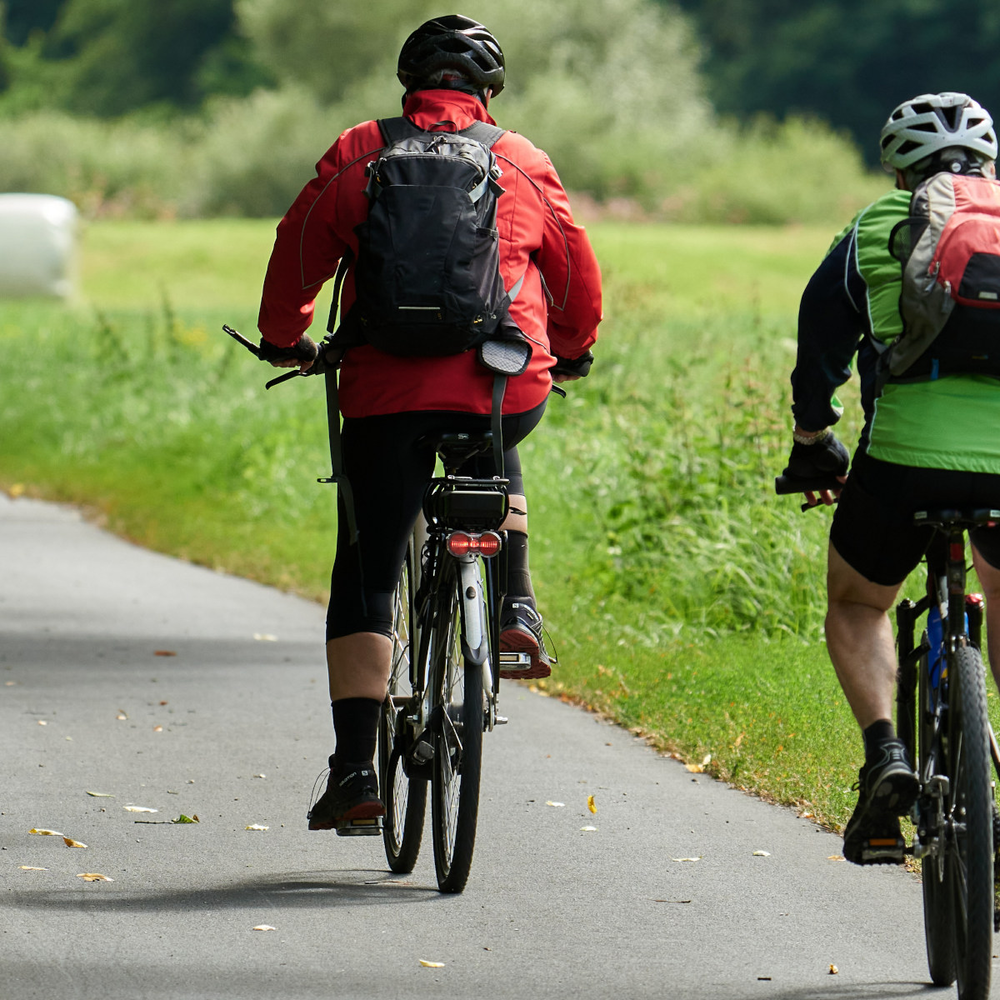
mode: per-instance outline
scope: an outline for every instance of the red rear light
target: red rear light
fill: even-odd
[[[478,554],[488,558],[497,554],[502,546],[501,537],[497,533],[490,531],[478,534],[456,531],[449,535],[447,541],[447,548],[450,554],[455,557],[461,557],[471,554]]]
[[[460,557],[467,554],[471,551],[476,551],[473,547],[476,540],[472,535],[462,532],[454,532],[447,538],[447,547],[450,554],[456,557]]]
[[[484,532],[479,539],[479,550],[482,555],[487,558],[494,556],[500,551],[501,545],[501,538],[496,532]]]

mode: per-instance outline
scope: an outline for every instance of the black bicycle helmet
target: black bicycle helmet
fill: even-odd
[[[505,72],[503,53],[498,42],[489,30],[478,22],[460,15],[448,15],[429,20],[416,29],[403,44],[399,57],[397,76],[408,92],[417,88],[434,73],[443,69],[453,68],[459,70],[476,86],[482,89],[491,88],[494,96],[503,89]]]

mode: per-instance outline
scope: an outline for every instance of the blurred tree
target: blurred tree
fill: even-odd
[[[4,96],[4,103],[16,109],[44,104],[79,113],[114,116],[150,105],[188,108],[198,106],[209,92],[246,94],[257,85],[273,82],[254,62],[249,43],[237,33],[233,0],[162,0],[155,4],[136,3],[132,0],[34,0],[30,19],[24,11],[17,31],[27,39],[19,52],[6,52],[10,93]],[[46,31],[41,8],[58,8]],[[8,12],[13,2],[27,7],[23,0],[8,0]]]
[[[2,21],[4,38],[13,45],[22,46],[34,32],[47,32],[54,24],[61,8],[65,5],[66,0],[3,0],[0,4],[0,21]]]
[[[334,102],[365,78],[382,75],[393,81],[399,47],[409,31],[439,11],[439,4],[430,4],[425,0],[379,0],[377,17],[368,5],[360,2],[338,3],[327,0],[236,0],[236,8],[241,28],[251,40],[260,61],[279,81],[303,85],[323,102]]]
[[[1000,40],[1000,6],[993,0],[817,0],[676,0],[694,18],[706,47],[703,66],[710,95],[719,111],[742,115],[768,111],[783,117],[791,113],[811,113],[851,132],[871,163],[878,160],[878,132],[890,112],[899,102],[921,93],[955,89],[969,93],[1000,117],[1000,63],[995,56]],[[672,6],[675,0],[659,0]]]

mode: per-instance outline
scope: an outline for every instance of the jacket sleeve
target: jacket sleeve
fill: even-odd
[[[535,258],[550,300],[547,322],[547,331],[553,354],[569,359],[579,358],[594,344],[597,338],[597,327],[602,318],[601,272],[595,254],[584,228],[574,222],[567,195],[549,158],[543,153],[543,170],[538,180],[545,206],[541,245]]]
[[[833,248],[810,279],[801,299],[798,320],[797,361],[791,376],[793,395],[792,411],[796,422],[804,431],[816,431],[836,423],[844,410],[835,394],[837,388],[850,378],[852,361],[866,330],[867,320],[860,304],[865,302],[865,282],[856,268],[854,249],[855,233],[853,227]]]
[[[338,217],[338,183],[346,168],[341,149],[343,135],[316,165],[317,175],[303,189],[277,227],[275,240],[265,275],[257,327],[265,339],[279,347],[293,346],[313,322],[315,301],[324,283],[335,274],[340,259],[348,249],[348,244],[338,231],[341,227]]]

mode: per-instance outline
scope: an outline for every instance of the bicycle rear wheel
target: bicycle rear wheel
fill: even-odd
[[[959,1000],[983,1000],[989,996],[993,937],[993,803],[988,719],[986,708],[983,664],[978,650],[971,646],[962,646],[950,665],[948,725],[948,760],[951,783],[948,814],[950,836],[946,842],[945,879],[953,904],[957,980]]]
[[[392,664],[387,698],[381,711],[378,735],[379,780],[386,812],[383,824],[383,839],[388,865],[393,872],[403,874],[412,872],[420,850],[426,805],[427,780],[407,778],[403,757],[402,701],[411,695],[410,658],[416,654],[412,621],[414,572],[412,546],[407,550],[394,598]]]
[[[945,879],[946,872],[943,830],[938,829],[937,805],[939,800],[926,794],[935,777],[946,774],[942,742],[938,735],[936,718],[931,708],[935,698],[930,686],[929,667],[926,654],[918,661],[919,687],[917,713],[917,728],[919,752],[919,773],[924,791],[918,803],[918,829],[925,844],[930,835],[938,835],[942,846],[932,854],[925,854],[922,861],[922,886],[925,940],[929,973],[935,986],[949,986],[955,981],[956,971],[953,898]]]
[[[467,662],[462,655],[459,601],[456,582],[450,589],[438,619],[438,628],[433,640],[432,662],[440,665],[439,716],[435,729],[435,747],[432,776],[432,822],[435,865],[439,889],[443,892],[461,892],[465,885],[472,865],[478,815],[484,722],[483,672],[481,665]]]

